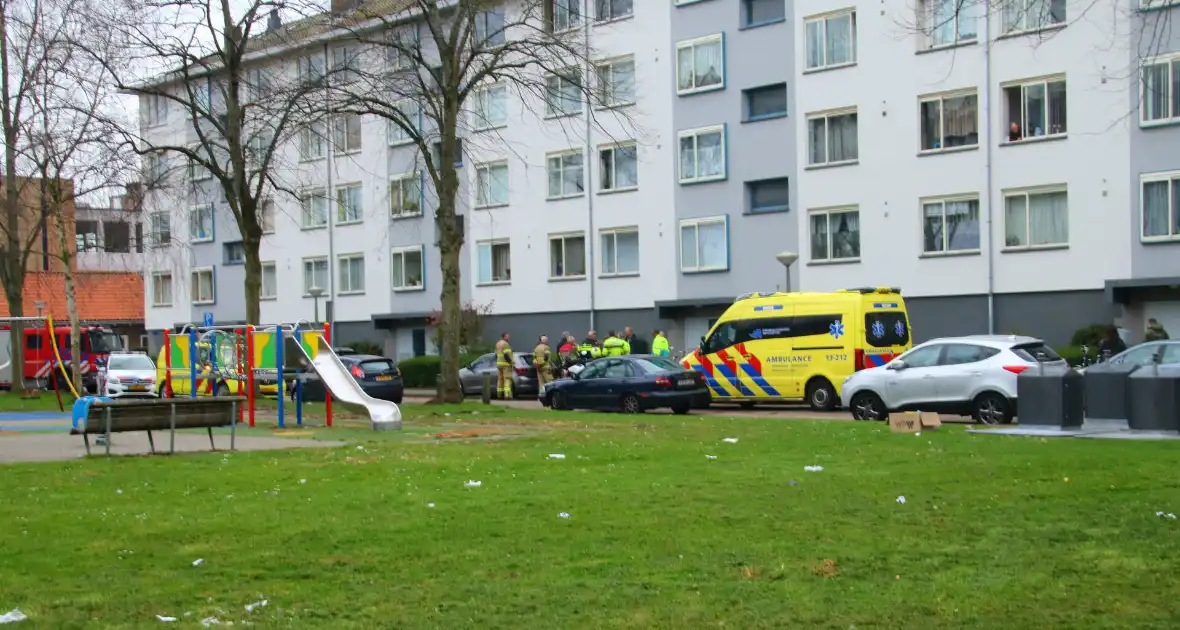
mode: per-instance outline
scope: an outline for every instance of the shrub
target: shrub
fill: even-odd
[[[1078,367],[1082,365],[1083,353],[1082,348],[1077,346],[1069,346],[1055,349],[1058,355],[1067,361],[1070,366]],[[1091,360],[1093,360],[1093,355],[1094,349],[1092,346],[1091,351]]]
[[[1072,334],[1070,345],[1075,347],[1088,346],[1095,350],[1098,345],[1106,335],[1108,330],[1112,327],[1110,324],[1093,324],[1078,329]]]
[[[370,354],[379,356],[383,356],[383,349],[376,343],[369,341],[353,341],[345,344],[345,346],[360,354]]]
[[[441,372],[441,356],[429,355],[404,360],[398,364],[405,387],[410,388],[428,388],[432,389],[436,387],[437,378]],[[460,355],[460,367],[481,356],[479,354]]]

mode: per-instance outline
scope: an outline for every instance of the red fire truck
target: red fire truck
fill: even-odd
[[[24,365],[24,382],[30,386],[46,387],[53,375],[60,376],[48,329],[43,325],[39,327],[26,327],[23,331]],[[124,350],[123,338],[110,329],[99,326],[81,326],[81,347],[80,370],[84,387],[92,392],[96,384],[98,368],[105,365],[110,352]],[[11,326],[6,324],[0,327],[0,388],[9,388],[12,382],[11,355],[12,351]],[[57,325],[53,330],[61,357],[68,371],[71,365],[70,342],[70,327]]]

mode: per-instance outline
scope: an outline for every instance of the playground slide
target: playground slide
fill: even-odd
[[[345,367],[327,342],[320,335],[316,341],[318,345],[315,359],[311,358],[301,344],[292,344],[300,349],[308,363],[315,369],[327,390],[335,400],[345,404],[362,406],[370,413],[373,429],[402,429],[402,413],[394,402],[375,399],[366,394]]]

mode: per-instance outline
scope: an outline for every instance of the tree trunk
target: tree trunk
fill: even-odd
[[[248,325],[260,325],[260,298],[262,278],[262,266],[260,256],[260,237],[247,235],[243,238],[243,247],[245,251],[245,279],[244,288],[245,292],[246,320]]]
[[[20,231],[20,186],[16,178],[17,142],[19,135],[19,127],[15,119],[10,96],[11,92],[7,30],[8,23],[4,7],[0,9],[0,92],[5,96],[0,101],[5,148],[5,178],[4,221],[5,241],[0,263],[3,267],[2,279],[11,317],[23,317],[23,282],[25,275],[22,252],[22,235]],[[24,362],[23,323],[14,320],[11,327],[11,391],[20,396],[24,391]]]
[[[72,235],[68,234],[63,217],[58,213],[57,222],[57,230],[60,236],[60,257],[64,270],[65,293],[70,330],[70,373],[74,391],[82,394],[81,363],[81,340],[80,321],[77,307],[76,288],[73,260],[75,255],[76,243],[71,242]],[[59,209],[61,204],[56,204]]]
[[[440,175],[439,190],[439,206],[436,212],[436,229],[438,233],[442,275],[440,336],[443,342],[443,351],[441,367],[442,385],[442,402],[459,403],[464,400],[458,374],[460,366],[460,333],[463,322],[460,291],[460,252],[463,242],[456,218],[455,203],[458,191],[458,178],[454,165],[456,161],[454,135],[455,125],[444,124],[438,169]]]

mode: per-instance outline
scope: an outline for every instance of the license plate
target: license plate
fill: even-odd
[[[147,387],[146,386],[138,385],[134,385],[129,387],[130,391],[134,391],[138,392],[147,391]]]
[[[392,376],[386,375],[382,376],[378,376],[377,379],[379,381],[388,381],[392,380]]]
[[[687,378],[685,379],[680,379],[678,382],[679,385],[683,387],[690,387],[694,386],[695,382],[692,378]]]

